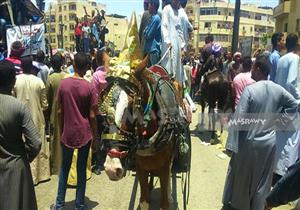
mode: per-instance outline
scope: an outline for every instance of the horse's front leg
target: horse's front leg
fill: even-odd
[[[216,142],[216,127],[215,129],[216,125],[216,116],[217,112],[216,114],[214,110],[215,106],[213,105],[209,105],[209,111],[210,117],[209,128],[211,128],[211,144],[215,144]]]
[[[164,171],[163,169],[159,175],[161,188],[161,201],[160,206],[162,210],[170,210],[169,194],[170,194],[169,190],[170,184],[170,169],[166,170],[166,167]]]
[[[144,170],[141,169],[138,165],[136,170],[140,185],[141,194],[140,197],[140,202],[139,207],[140,205],[140,210],[147,210],[149,209],[150,195],[150,191],[149,187],[148,178],[149,173]]]

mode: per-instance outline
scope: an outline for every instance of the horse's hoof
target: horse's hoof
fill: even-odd
[[[220,140],[216,139],[215,140],[214,138],[210,140],[210,144],[212,145],[216,145],[216,144],[220,143]]]
[[[140,210],[148,210],[149,208],[149,203],[145,202],[143,202],[139,204]]]

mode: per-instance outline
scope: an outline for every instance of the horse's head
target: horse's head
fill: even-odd
[[[113,72],[107,79],[109,84],[105,91],[100,95],[100,112],[106,115],[106,128],[102,135],[102,139],[107,149],[107,157],[104,165],[107,174],[111,180],[120,180],[124,175],[124,168],[130,168],[134,157],[134,152],[136,149],[137,141],[147,134],[147,130],[143,129],[144,125],[144,106],[146,102],[143,96],[148,94],[144,90],[144,82],[141,76],[143,70],[147,65],[147,58],[142,61],[142,63],[137,66],[135,70],[118,69],[115,73]]]

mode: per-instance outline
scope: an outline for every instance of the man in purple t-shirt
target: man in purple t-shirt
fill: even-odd
[[[74,58],[74,66],[75,72],[74,76],[61,80],[60,86],[58,90],[57,95],[59,106],[59,114],[61,118],[61,126],[62,130],[61,141],[63,156],[62,164],[59,179],[58,191],[56,200],[56,204],[52,206],[52,210],[58,210],[63,209],[64,206],[68,175],[70,170],[72,159],[74,149],[78,149],[77,168],[77,185],[76,192],[75,209],[78,210],[84,209],[84,201],[86,186],[86,174],[87,162],[89,150],[92,140],[94,140],[96,135],[96,117],[97,101],[91,84],[84,79],[83,78],[87,69],[88,63],[88,57],[83,53],[77,53]]]

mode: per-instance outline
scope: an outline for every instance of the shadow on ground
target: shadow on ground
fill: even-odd
[[[213,140],[213,144],[216,144],[221,142],[221,136],[220,132],[215,132],[216,134],[215,139],[212,138],[213,131],[207,129],[200,124],[198,124],[193,131],[192,129],[191,132],[191,136],[196,137],[198,137],[200,141],[207,143],[212,143]]]
[[[91,201],[88,197],[85,197],[85,202],[86,208],[84,209],[89,210],[95,209],[95,207],[96,207],[100,204],[99,203],[95,201]],[[66,202],[65,205],[64,210],[74,210],[75,206],[75,202],[74,200],[72,201]],[[98,210],[99,208],[99,207],[97,208]]]
[[[159,184],[159,179],[157,178],[155,178],[154,183],[154,188],[151,192],[150,197],[150,201],[149,210],[155,210],[160,209],[160,205],[161,191]],[[181,207],[179,208],[178,209],[177,191],[178,193],[177,183],[177,179],[181,179],[181,176],[177,175],[172,175],[171,180],[171,194],[172,198],[170,205],[170,207],[172,210],[181,209]],[[135,198],[137,194],[138,185],[138,181],[136,177],[133,185],[132,192],[128,208],[128,210],[134,210],[135,203],[133,202],[136,200]],[[140,210],[139,205],[140,204],[135,205],[137,206],[136,210]],[[180,190],[179,188],[179,192],[182,192],[181,188]]]

